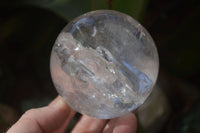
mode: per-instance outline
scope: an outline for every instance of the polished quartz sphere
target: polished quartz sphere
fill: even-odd
[[[139,22],[127,15],[116,11],[106,10],[97,10],[82,15],[74,19],[61,31],[52,49],[50,64],[50,68],[53,82],[58,92],[69,105],[75,110],[83,114],[100,119],[108,119],[121,116],[135,109],[144,102],[151,92],[157,78],[159,65],[157,49],[150,35]]]

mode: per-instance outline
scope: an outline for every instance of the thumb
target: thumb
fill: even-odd
[[[70,112],[72,111],[68,105],[64,102],[60,96],[59,96],[48,106],[36,109],[33,109],[29,110],[23,114],[21,118],[9,129],[7,133],[41,133],[52,132],[58,129],[62,126],[69,116]]]

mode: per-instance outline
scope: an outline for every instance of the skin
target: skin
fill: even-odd
[[[48,106],[36,109],[33,109],[29,110],[23,114],[19,120],[6,132],[9,133],[63,133],[76,112],[69,107],[63,100],[59,95],[58,97],[51,102]],[[76,124],[71,133],[134,133],[136,132],[137,122],[135,115],[132,113],[130,113],[126,115],[121,117],[109,120],[104,120],[92,118],[88,116],[84,115],[80,118],[80,119]]]

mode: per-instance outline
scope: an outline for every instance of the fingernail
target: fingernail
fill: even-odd
[[[135,117],[133,113],[129,113],[119,118],[120,119],[126,119],[134,116]]]
[[[66,102],[65,102],[61,96],[58,96],[55,100],[50,103],[50,106],[58,108],[63,107],[68,108],[68,106]]]

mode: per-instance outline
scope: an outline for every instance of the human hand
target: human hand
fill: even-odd
[[[22,116],[7,132],[8,133],[63,133],[76,112],[69,107],[62,99],[59,95],[56,99],[51,102],[48,106],[36,109],[33,109],[29,110],[24,114]],[[89,117],[90,116],[83,115],[80,119],[76,124],[71,133],[101,133],[99,132],[106,133],[135,133],[136,131],[137,124],[135,115],[131,113],[121,117],[109,120],[102,120]]]

